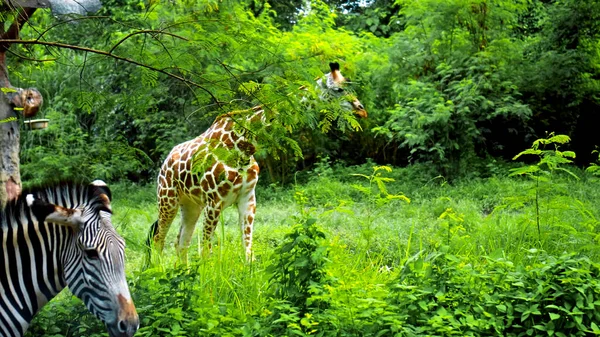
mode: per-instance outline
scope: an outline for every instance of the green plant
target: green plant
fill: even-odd
[[[576,179],[580,179],[575,174],[563,166],[572,163],[572,158],[575,158],[575,153],[571,151],[559,151],[560,145],[568,143],[571,139],[565,135],[555,135],[552,133],[546,138],[542,138],[534,141],[531,148],[523,151],[516,155],[512,160],[516,160],[522,156],[527,155],[532,155],[538,158],[538,162],[532,165],[528,165],[517,168],[511,169],[509,176],[525,176],[534,180],[536,184],[533,190],[533,200],[535,204],[535,222],[537,226],[538,237],[541,241],[541,229],[540,225],[541,217],[540,212],[541,210],[540,199],[542,195],[548,194],[551,189],[556,188],[556,185],[552,183],[553,176],[558,172],[563,172]],[[545,150],[544,146],[550,146],[554,149]],[[549,203],[547,207],[552,207]]]
[[[259,334],[280,335],[308,335],[327,330],[327,326],[334,324],[331,317],[322,319],[330,306],[329,289],[333,285],[333,281],[327,272],[329,249],[325,234],[319,227],[315,218],[311,218],[309,212],[304,209],[306,199],[301,192],[296,192],[296,200],[301,209],[301,216],[298,223],[287,233],[279,247],[274,250],[273,259],[266,271],[270,275],[269,284],[271,304],[264,312],[258,324],[262,327]]]
[[[598,156],[597,161],[598,163],[592,163],[591,163],[589,167],[586,168],[586,172],[588,172],[595,176],[600,176],[600,165],[598,164],[599,162],[600,164],[600,153],[598,150],[594,150],[592,154],[596,154]]]
[[[293,306],[298,308],[301,315],[315,308],[323,308],[327,304],[314,301],[313,296],[321,291],[328,282],[325,268],[327,263],[328,247],[325,242],[325,233],[318,227],[314,218],[307,218],[300,224],[295,225],[285,237],[281,246],[274,251],[275,258],[267,270],[272,276],[270,280],[274,298],[288,302]]]
[[[396,279],[391,285],[389,302],[397,308],[398,315],[403,318],[402,331],[409,335],[484,336],[584,336],[600,332],[596,323],[600,316],[597,311],[600,304],[596,299],[600,292],[597,279],[600,271],[598,264],[584,257],[567,254],[556,257],[534,250],[529,251],[530,265],[520,267],[502,258],[484,258],[482,263],[449,254],[443,251],[429,253],[421,252],[407,261]]]
[[[374,222],[375,218],[384,206],[394,201],[400,200],[410,204],[410,199],[402,193],[393,194],[389,193],[386,184],[396,181],[392,178],[384,176],[384,173],[392,173],[392,168],[388,166],[374,166],[370,175],[354,173],[350,175],[366,179],[369,185],[353,184],[351,186],[362,194],[366,199],[369,204],[366,215],[358,219],[362,226],[361,232],[366,240],[366,248],[369,249],[374,232]]]

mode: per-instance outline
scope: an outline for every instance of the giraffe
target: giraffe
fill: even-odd
[[[319,99],[326,101],[332,98],[338,98],[344,96],[350,99],[341,101],[342,107],[353,111],[359,118],[367,118],[368,116],[367,112],[364,107],[355,95],[349,93],[345,87],[349,81],[341,74],[339,65],[337,62],[328,63],[331,71],[322,77],[317,79],[317,88],[320,92]]]
[[[188,250],[197,221],[204,210],[203,240],[211,251],[211,238],[218,223],[222,210],[233,205],[237,206],[246,260],[252,260],[252,237],[256,206],[255,187],[258,181],[260,168],[254,157],[256,147],[253,135],[245,125],[257,123],[266,124],[263,107],[259,106],[248,110],[227,113],[216,118],[212,125],[198,137],[175,146],[164,160],[157,179],[158,219],[152,226],[148,240],[148,247],[152,244],[159,253],[163,250],[166,234],[180,207],[181,211],[181,225],[176,244],[176,249],[180,262],[187,263]],[[331,72],[316,82],[322,93],[321,100],[345,94],[343,87],[346,80],[341,74],[338,63],[330,63]],[[351,109],[360,117],[368,117],[364,107],[356,97],[352,96],[341,103],[346,109]],[[201,244],[200,249],[205,252]]]

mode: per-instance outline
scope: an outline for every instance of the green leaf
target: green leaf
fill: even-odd
[[[542,151],[537,149],[526,149],[515,156],[511,159],[515,160],[522,156],[523,155],[538,155],[542,154]]]
[[[595,322],[591,322],[591,326],[592,332],[596,335],[600,335],[600,329]]]
[[[509,176],[523,175],[527,175],[539,172],[541,170],[539,166],[533,165],[528,165],[530,166],[526,166],[518,168],[510,169],[511,174],[510,172]]]
[[[0,89],[4,94],[17,92],[18,91],[14,88],[5,87],[1,87]]]
[[[554,143],[565,144],[567,143],[571,140],[569,136],[565,135],[557,135],[553,136],[548,139],[548,143]]]

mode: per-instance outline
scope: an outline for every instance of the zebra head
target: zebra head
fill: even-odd
[[[335,62],[331,62],[329,65],[331,71],[324,76],[324,77],[317,80],[317,85],[321,92],[320,98],[323,100],[327,100],[331,98],[340,99],[343,108],[354,111],[353,112],[358,116],[362,118],[367,118],[368,114],[364,107],[353,92],[348,87],[349,81],[343,77],[340,71],[339,63]]]
[[[55,195],[56,200],[66,200],[70,207],[59,206],[37,198],[31,194],[27,196],[27,201],[38,220],[61,225],[72,230],[67,231],[73,238],[66,240],[65,253],[62,257],[64,269],[64,278],[72,293],[82,300],[91,313],[104,322],[110,335],[114,337],[132,337],[139,327],[139,319],[129,291],[124,268],[124,255],[125,243],[123,239],[115,230],[111,221],[110,191],[103,181],[94,181],[82,192],[67,191],[62,195]]]

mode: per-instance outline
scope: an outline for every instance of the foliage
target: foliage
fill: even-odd
[[[555,135],[552,133],[546,138],[539,139],[533,142],[532,147],[516,155],[513,159],[513,161],[524,155],[532,155],[537,156],[539,160],[536,164],[510,170],[512,175],[522,175],[527,176],[536,180],[540,180],[547,181],[546,177],[551,176],[556,171],[567,173],[576,179],[578,177],[562,166],[572,163],[571,158],[575,158],[575,153],[571,151],[559,151],[559,145],[569,143],[570,139],[567,135]],[[555,146],[553,150],[548,150],[540,149],[540,145],[543,147],[547,145]]]
[[[386,184],[396,181],[392,178],[386,177],[381,174],[384,172],[392,173],[392,168],[388,166],[375,166],[373,169],[373,173],[369,176],[362,174],[351,174],[354,176],[361,177],[369,181],[369,187],[365,188],[357,184],[352,186],[370,198],[372,198],[376,206],[380,207],[388,203],[393,200],[401,200],[410,203],[410,199],[402,194],[390,194],[387,189]],[[376,186],[378,192],[374,193],[373,190]]]
[[[77,26],[64,24],[45,33],[45,37],[101,50],[109,50],[113,54],[186,79],[182,82],[150,70],[96,55],[34,47],[20,51],[39,59],[56,55],[58,59],[34,69],[25,64],[18,64],[15,84],[21,86],[35,85],[45,90],[46,116],[55,118],[58,111],[75,124],[62,128],[60,135],[38,132],[39,147],[30,151],[28,142],[23,144],[26,154],[22,160],[26,165],[40,160],[36,154],[45,151],[55,153],[56,162],[69,162],[52,138],[58,137],[68,139],[73,149],[81,154],[76,160],[94,161],[93,150],[105,145],[107,139],[113,140],[111,145],[122,150],[112,155],[122,169],[120,173],[94,170],[97,178],[145,180],[154,175],[158,165],[174,145],[199,135],[217,116],[230,111],[263,105],[271,125],[269,130],[252,129],[260,146],[257,157],[270,163],[281,159],[289,163],[279,174],[270,169],[274,179],[285,179],[305,153],[309,159],[315,151],[337,152],[350,133],[360,130],[361,126],[352,114],[339,107],[340,100],[321,101],[313,79],[329,71],[327,65],[330,61],[340,61],[344,75],[352,78],[357,71],[353,61],[360,58],[365,49],[360,39],[349,32],[335,30],[334,16],[323,2],[315,2],[289,33],[278,30],[267,16],[255,17],[248,13],[244,3],[230,2],[202,2],[186,4],[184,11],[180,3],[152,4],[146,14],[142,4],[134,2],[108,10],[115,20],[102,21],[90,19],[80,21]],[[32,18],[32,25],[51,25],[49,16],[42,13]],[[361,93],[354,88],[348,88],[348,95],[339,99],[347,100]],[[38,32],[24,29],[25,38],[35,38]],[[125,166],[137,154],[147,158]],[[39,180],[45,177],[36,176],[38,170],[31,170],[32,177]],[[303,98],[315,103],[309,106],[301,102]],[[50,123],[63,123],[61,118]],[[89,174],[89,169],[80,174]]]
[[[325,234],[316,225],[316,219],[308,218],[303,224],[294,226],[291,231],[285,236],[282,244],[274,253],[276,257],[267,271],[272,273],[271,282],[274,298],[283,300],[298,308],[300,314],[305,314],[309,308],[320,306],[311,297],[322,290],[314,288],[324,283],[326,276],[324,268],[327,261],[327,247],[320,242],[325,238]]]
[[[400,23],[399,14],[400,5],[397,1],[387,0],[375,0],[367,3],[356,5],[356,2],[352,2],[342,5],[341,11],[345,14],[338,15],[337,21],[342,25],[358,33],[366,31],[378,36],[388,37],[394,33],[400,31],[404,28]]]
[[[571,179],[571,175],[554,173],[540,205],[560,196],[567,207],[541,214],[547,221],[540,238],[535,227],[535,203],[523,199],[520,205],[509,201],[537,188],[536,180],[503,174],[487,179],[464,179],[452,183],[424,173],[424,166],[390,169],[368,164],[350,167],[330,162],[324,157],[308,179],[291,189],[275,185],[258,187],[259,206],[254,234],[254,261],[245,264],[238,226],[223,226],[213,255],[203,257],[192,252],[188,268],[172,267],[177,258],[172,246],[166,245],[162,264],[147,270],[140,270],[145,252],[143,244],[148,226],[156,216],[154,186],[114,185],[114,222],[127,242],[127,260],[131,292],[141,318],[140,336],[204,335],[215,336],[279,336],[288,335],[351,336],[361,335],[402,336],[458,335],[463,336],[592,335],[597,328],[598,267],[600,215],[594,206],[598,196],[597,182]],[[30,330],[30,336],[105,336],[104,326],[69,294],[65,293],[48,305],[36,318]],[[397,199],[385,200],[387,194],[381,192],[380,183],[389,194],[400,189],[410,196],[410,203]],[[540,151],[558,152],[550,137],[537,143]],[[223,213],[223,224],[237,223],[237,213],[230,208]],[[371,240],[367,244],[361,227],[368,222],[372,225]],[[171,231],[167,243],[176,240],[176,232]],[[563,168],[578,172],[567,164]]]
[[[213,335],[218,336],[450,336],[600,335],[597,299],[600,216],[598,208],[597,163],[583,172],[571,164],[596,162],[590,155],[598,141],[596,125],[600,63],[600,8],[597,1],[376,0],[372,1],[199,1],[143,2],[135,0],[108,0],[98,18],[65,18],[58,22],[49,13],[39,10],[21,32],[23,38],[76,44],[142,63],[143,67],[86,52],[33,45],[13,45],[11,52],[44,62],[9,56],[9,69],[13,86],[40,88],[46,104],[39,116],[51,119],[47,130],[21,132],[22,177],[25,182],[77,177],[121,182],[114,190],[115,223],[127,241],[127,257],[132,293],[142,320],[139,336]],[[245,264],[239,245],[239,228],[222,227],[217,254],[204,258],[194,256],[188,268],[172,267],[175,253],[167,246],[163,264],[154,269],[140,271],[148,225],[156,218],[155,185],[142,183],[154,180],[159,164],[174,145],[200,135],[218,115],[263,105],[267,125],[239,125],[255,136],[262,177],[259,187],[253,262]],[[39,313],[28,334],[32,336],[105,336],[104,326],[66,292]],[[337,60],[350,84],[344,97],[323,101],[314,81],[328,72],[327,63]],[[355,96],[368,108],[369,119],[359,120],[339,105]],[[231,161],[244,160],[240,154],[212,148],[203,167],[215,158]],[[223,213],[223,223],[236,222],[236,213]],[[502,157],[524,162],[503,163]]]
[[[116,171],[103,167],[83,172],[105,179],[152,180],[161,161],[174,145],[199,135],[219,114],[263,104],[272,128],[257,131],[257,158],[272,182],[289,183],[294,170],[309,168],[324,156],[358,165],[371,158],[379,164],[431,163],[440,174],[451,180],[461,177],[480,159],[489,156],[509,158],[550,129],[571,137],[578,163],[587,165],[597,140],[592,125],[597,103],[598,51],[597,17],[600,9],[595,2],[563,1],[558,2],[445,0],[441,1],[294,1],[286,3],[257,0],[242,2],[192,1],[147,4],[137,1],[119,1],[106,3],[100,17],[57,22],[47,13],[38,11],[21,33],[25,39],[39,39],[81,45],[144,64],[148,69],[94,54],[37,46],[14,45],[15,53],[50,62],[33,64],[23,59],[9,58],[12,83],[20,87],[35,86],[42,89],[46,103],[41,118],[60,114],[77,122],[59,133],[37,132],[39,144],[23,142],[25,165],[43,161],[39,153],[56,153],[57,162],[71,162],[54,138],[66,138],[79,155],[72,157],[87,162],[110,160],[124,169]],[[358,121],[335,100],[322,101],[313,81],[324,74],[330,61],[340,62],[344,76],[352,80],[345,100],[356,95],[367,108],[370,119]],[[109,158],[92,158],[108,139],[117,151]],[[41,180],[38,168],[29,170],[31,178]]]
[[[300,191],[295,194],[296,201],[301,209],[301,216],[298,221],[283,238],[279,247],[274,250],[272,261],[265,271],[270,275],[269,284],[271,303],[268,308],[264,309],[265,314],[256,324],[261,327],[254,335],[294,335],[313,334],[317,331],[324,331],[331,327],[332,321],[328,325],[326,320],[319,322],[323,317],[323,312],[330,308],[328,294],[333,285],[333,279],[327,274],[328,257],[330,248],[326,242],[326,236],[322,229],[317,225],[317,219],[310,217],[310,213],[304,210],[306,199]]]
[[[525,166],[518,168],[511,169],[511,176],[526,176],[535,180],[536,184],[532,197],[535,203],[536,215],[536,223],[538,232],[538,236],[541,236],[540,218],[540,198],[546,195],[551,188],[556,188],[556,185],[549,183],[552,178],[555,171],[567,173],[575,179],[579,179],[577,176],[563,166],[572,162],[570,158],[575,158],[575,153],[571,151],[559,151],[559,145],[568,143],[571,139],[567,136],[550,134],[547,138],[544,138],[534,141],[532,147],[516,155],[513,159],[517,159],[523,155],[533,155],[538,157],[539,161],[533,165]],[[565,202],[564,198],[558,197],[551,200],[548,198],[546,207],[551,208],[564,206]],[[543,147],[547,145],[553,146],[554,150],[539,149],[541,145]]]
[[[596,176],[600,176],[600,165],[596,163],[591,163],[589,167],[585,169],[587,170],[586,171]],[[598,159],[597,162],[600,163],[600,152],[596,150],[593,152],[598,155]]]
[[[366,214],[356,218],[357,225],[361,227],[361,232],[366,241],[366,249],[372,249],[372,240],[376,229],[374,225],[375,219],[386,205],[399,200],[410,204],[410,199],[402,193],[393,194],[389,193],[387,185],[396,181],[392,178],[383,174],[392,172],[392,168],[387,166],[374,166],[372,173],[368,175],[357,173],[352,174],[352,176],[362,178],[368,181],[368,187],[361,184],[352,184],[352,187],[362,194],[369,203]]]
[[[524,6],[520,2],[510,5],[494,5],[483,2],[474,5],[467,1],[401,1],[406,28],[402,33],[397,34],[389,51],[393,63],[380,74],[395,84],[389,93],[395,105],[385,107],[388,117],[382,125],[372,130],[394,144],[409,150],[413,160],[422,160],[434,162],[443,174],[453,178],[465,173],[466,164],[471,161],[483,144],[494,138],[487,126],[492,123],[515,120],[526,122],[532,114],[530,108],[522,103],[519,90],[512,79],[513,75],[509,68],[519,60],[514,55],[520,49],[519,42],[509,40],[510,30],[493,28],[505,25],[511,25]],[[486,150],[491,150],[488,144]]]
[[[141,316],[141,328],[136,335],[145,336],[188,336],[194,333],[201,333],[207,335],[240,334],[242,320],[238,317],[231,315],[233,307],[226,303],[219,303],[215,305],[209,301],[198,289],[198,285],[202,283],[203,278],[201,273],[203,269],[201,264],[195,264],[190,269],[178,268],[162,272],[158,270],[149,270],[140,275],[133,288],[136,293],[147,295],[133,297]]]
[[[47,116],[51,118],[52,122],[42,136],[34,134],[33,130],[22,135],[23,143],[21,154],[23,180],[29,183],[59,179],[76,178],[92,179],[99,178],[109,181],[118,179],[140,171],[146,168],[151,162],[145,153],[127,145],[126,141],[121,137],[116,137],[105,134],[94,137],[80,129],[76,119],[61,115],[55,110],[47,111]],[[53,156],[48,156],[48,149],[52,149]],[[76,132],[66,130],[66,129],[78,130]]]
[[[600,271],[599,266],[588,258],[571,255],[551,256],[531,249],[530,253],[531,265],[526,268],[521,268],[506,260],[486,258],[483,264],[476,263],[442,252],[417,254],[404,265],[395,282],[391,284],[390,301],[397,309],[405,322],[402,326],[404,333],[422,336],[428,335],[493,336],[527,336],[532,335],[583,336],[599,332],[596,322],[598,318],[597,307],[598,285],[596,279]]]
[[[591,134],[592,122],[599,103],[597,94],[599,86],[598,77],[599,73],[598,42],[600,38],[598,27],[600,16],[600,5],[596,2],[569,1],[553,1],[541,11],[532,3],[532,16],[536,18],[539,31],[526,47],[524,73],[517,82],[527,100],[527,104],[539,115],[532,125],[540,136],[546,131],[552,130],[572,137],[575,150],[578,154],[579,163],[587,165],[592,159],[591,153],[597,143]]]

